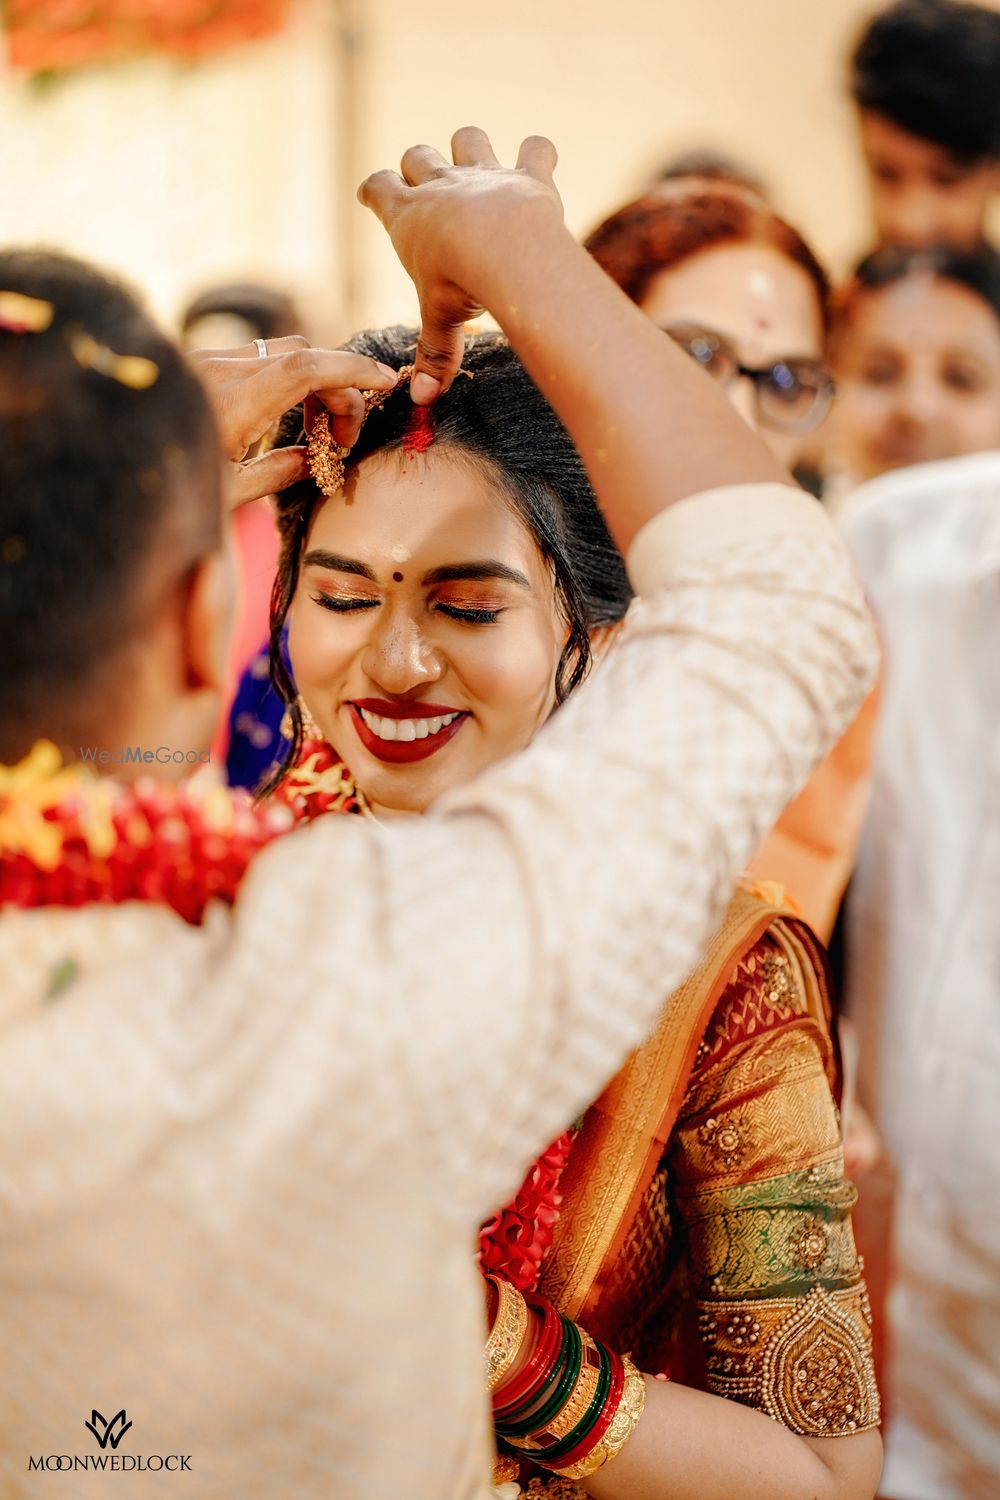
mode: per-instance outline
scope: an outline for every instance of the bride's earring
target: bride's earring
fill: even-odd
[[[323,734],[301,695],[297,698],[301,717],[303,738],[310,740],[324,740]]]
[[[324,736],[306,704],[300,695],[297,700],[297,705],[300,717],[303,740],[323,740]],[[280,732],[283,738],[291,741],[293,730],[291,709],[286,707],[281,721]]]

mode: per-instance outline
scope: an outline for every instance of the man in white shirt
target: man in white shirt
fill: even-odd
[[[848,558],[817,505],[791,488],[715,387],[606,280],[563,228],[549,142],[526,140],[516,170],[501,169],[480,131],[455,136],[455,167],[423,147],[365,186],[418,288],[425,323],[413,399],[431,400],[459,364],[462,323],[476,305],[489,307],[576,441],[645,604],[610,661],[525,751],[420,820],[384,829],[359,819],[325,819],[280,841],[256,860],[233,906],[192,927],[154,903],[3,911],[0,921],[0,1471],[5,1496],[49,1493],[31,1458],[84,1453],[84,1417],[127,1410],[133,1452],[188,1457],[187,1496],[335,1496],[337,1500],[478,1498],[488,1485],[488,1420],[481,1384],[482,1296],[472,1258],[474,1226],[515,1186],[526,1163],[595,1095],[696,960],[761,834],[855,712],[874,674],[874,637]],[[75,679],[46,692],[38,662],[60,628],[32,596],[2,595],[7,701],[0,752],[9,763],[43,733],[61,744],[202,743],[211,723],[224,635],[215,478],[196,401],[162,454],[172,507],[163,510],[143,445],[164,439],[150,414],[190,391],[139,315],[110,296],[82,345],[51,294],[22,265],[16,293],[56,307],[49,332],[0,334],[2,535],[30,526],[10,482],[20,477],[50,514],[51,610],[78,584],[58,537],[87,499],[84,418],[107,406],[102,435],[155,518],[119,570],[121,637],[88,661],[89,616],[74,623],[83,643]],[[358,388],[388,380],[350,355],[254,351],[206,365],[230,458],[308,389],[334,407],[342,441],[359,420]],[[54,473],[31,390],[31,338],[59,333],[74,358],[43,392],[52,440],[81,444]],[[130,355],[161,364],[146,407],[129,387]],[[107,1479],[75,1468],[58,1481],[67,1494],[107,1493]],[[37,643],[15,643],[15,597],[37,611]],[[128,1480],[130,1496],[171,1485],[143,1473]],[[19,266],[0,256],[0,320],[5,287]]]
[[[1000,1168],[997,1155],[1000,1012],[1000,454],[990,453],[921,466],[882,477],[857,491],[843,517],[879,622],[886,662],[873,769],[872,800],[849,905],[847,999],[861,1036],[861,1089],[882,1133],[896,1184],[888,1245],[885,1495],[897,1500],[990,1500],[1000,1492]]]

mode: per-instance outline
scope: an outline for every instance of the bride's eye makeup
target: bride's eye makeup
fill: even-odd
[[[496,622],[504,611],[502,608],[487,609],[482,607],[464,606],[439,602],[436,606],[437,612],[452,618],[470,623],[481,624],[491,624]]]
[[[427,590],[426,605],[430,612],[465,625],[495,625],[510,605],[509,586],[531,593],[531,584],[523,573],[496,559],[444,566],[430,570],[421,581]],[[381,597],[368,591],[363,580],[377,584],[375,572],[365,563],[317,548],[306,555],[303,566],[319,569],[319,576],[308,596],[321,607],[335,613],[360,613],[379,608],[383,601]],[[404,576],[397,572],[392,575],[394,582],[404,582]]]
[[[430,601],[434,611],[451,619],[474,625],[491,625],[497,623],[515,597],[523,590],[526,595],[532,592],[528,576],[495,558],[450,565],[433,569],[424,576],[423,583],[436,589]]]
[[[367,564],[329,552],[325,549],[311,549],[302,561],[303,571],[312,570],[317,586],[308,594],[313,602],[330,611],[344,613],[370,610],[378,606],[381,600],[366,587],[366,583],[377,584],[375,573]]]
[[[314,602],[327,609],[336,612],[353,612],[375,608],[380,600],[369,595],[353,595],[329,593],[321,590],[313,592],[310,596]]]
[[[466,586],[447,587],[433,595],[430,602],[433,611],[449,618],[473,624],[495,624],[507,608],[507,601],[502,592],[493,587]]]

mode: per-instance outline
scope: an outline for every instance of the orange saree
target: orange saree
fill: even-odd
[[[846,1435],[878,1424],[879,1408],[871,1361],[869,1312],[849,1219],[855,1191],[844,1179],[836,1095],[838,1072],[822,950],[810,931],[784,904],[778,888],[748,884],[739,891],[705,961],[664,1007],[658,1027],[587,1113],[568,1151],[538,1287],[565,1314],[643,1367],[755,1407],[802,1435]],[[571,1495],[566,1480],[534,1481],[530,1493]]]

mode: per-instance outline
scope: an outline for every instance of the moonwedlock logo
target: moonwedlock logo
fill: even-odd
[[[131,1421],[126,1421],[126,1413],[124,1409],[119,1412],[109,1422],[94,1408],[91,1420],[84,1424],[92,1432],[101,1449],[106,1449],[110,1442],[111,1449],[116,1450],[125,1434],[133,1425]],[[115,1436],[115,1429],[118,1423],[122,1424]]]
[[[30,1456],[28,1462],[28,1472],[96,1470],[130,1472],[191,1471],[191,1455],[146,1455],[118,1454],[116,1450],[132,1425],[124,1408],[119,1411],[109,1421],[95,1408],[84,1425],[93,1436],[101,1450],[112,1449],[111,1453],[81,1455],[57,1454]]]

